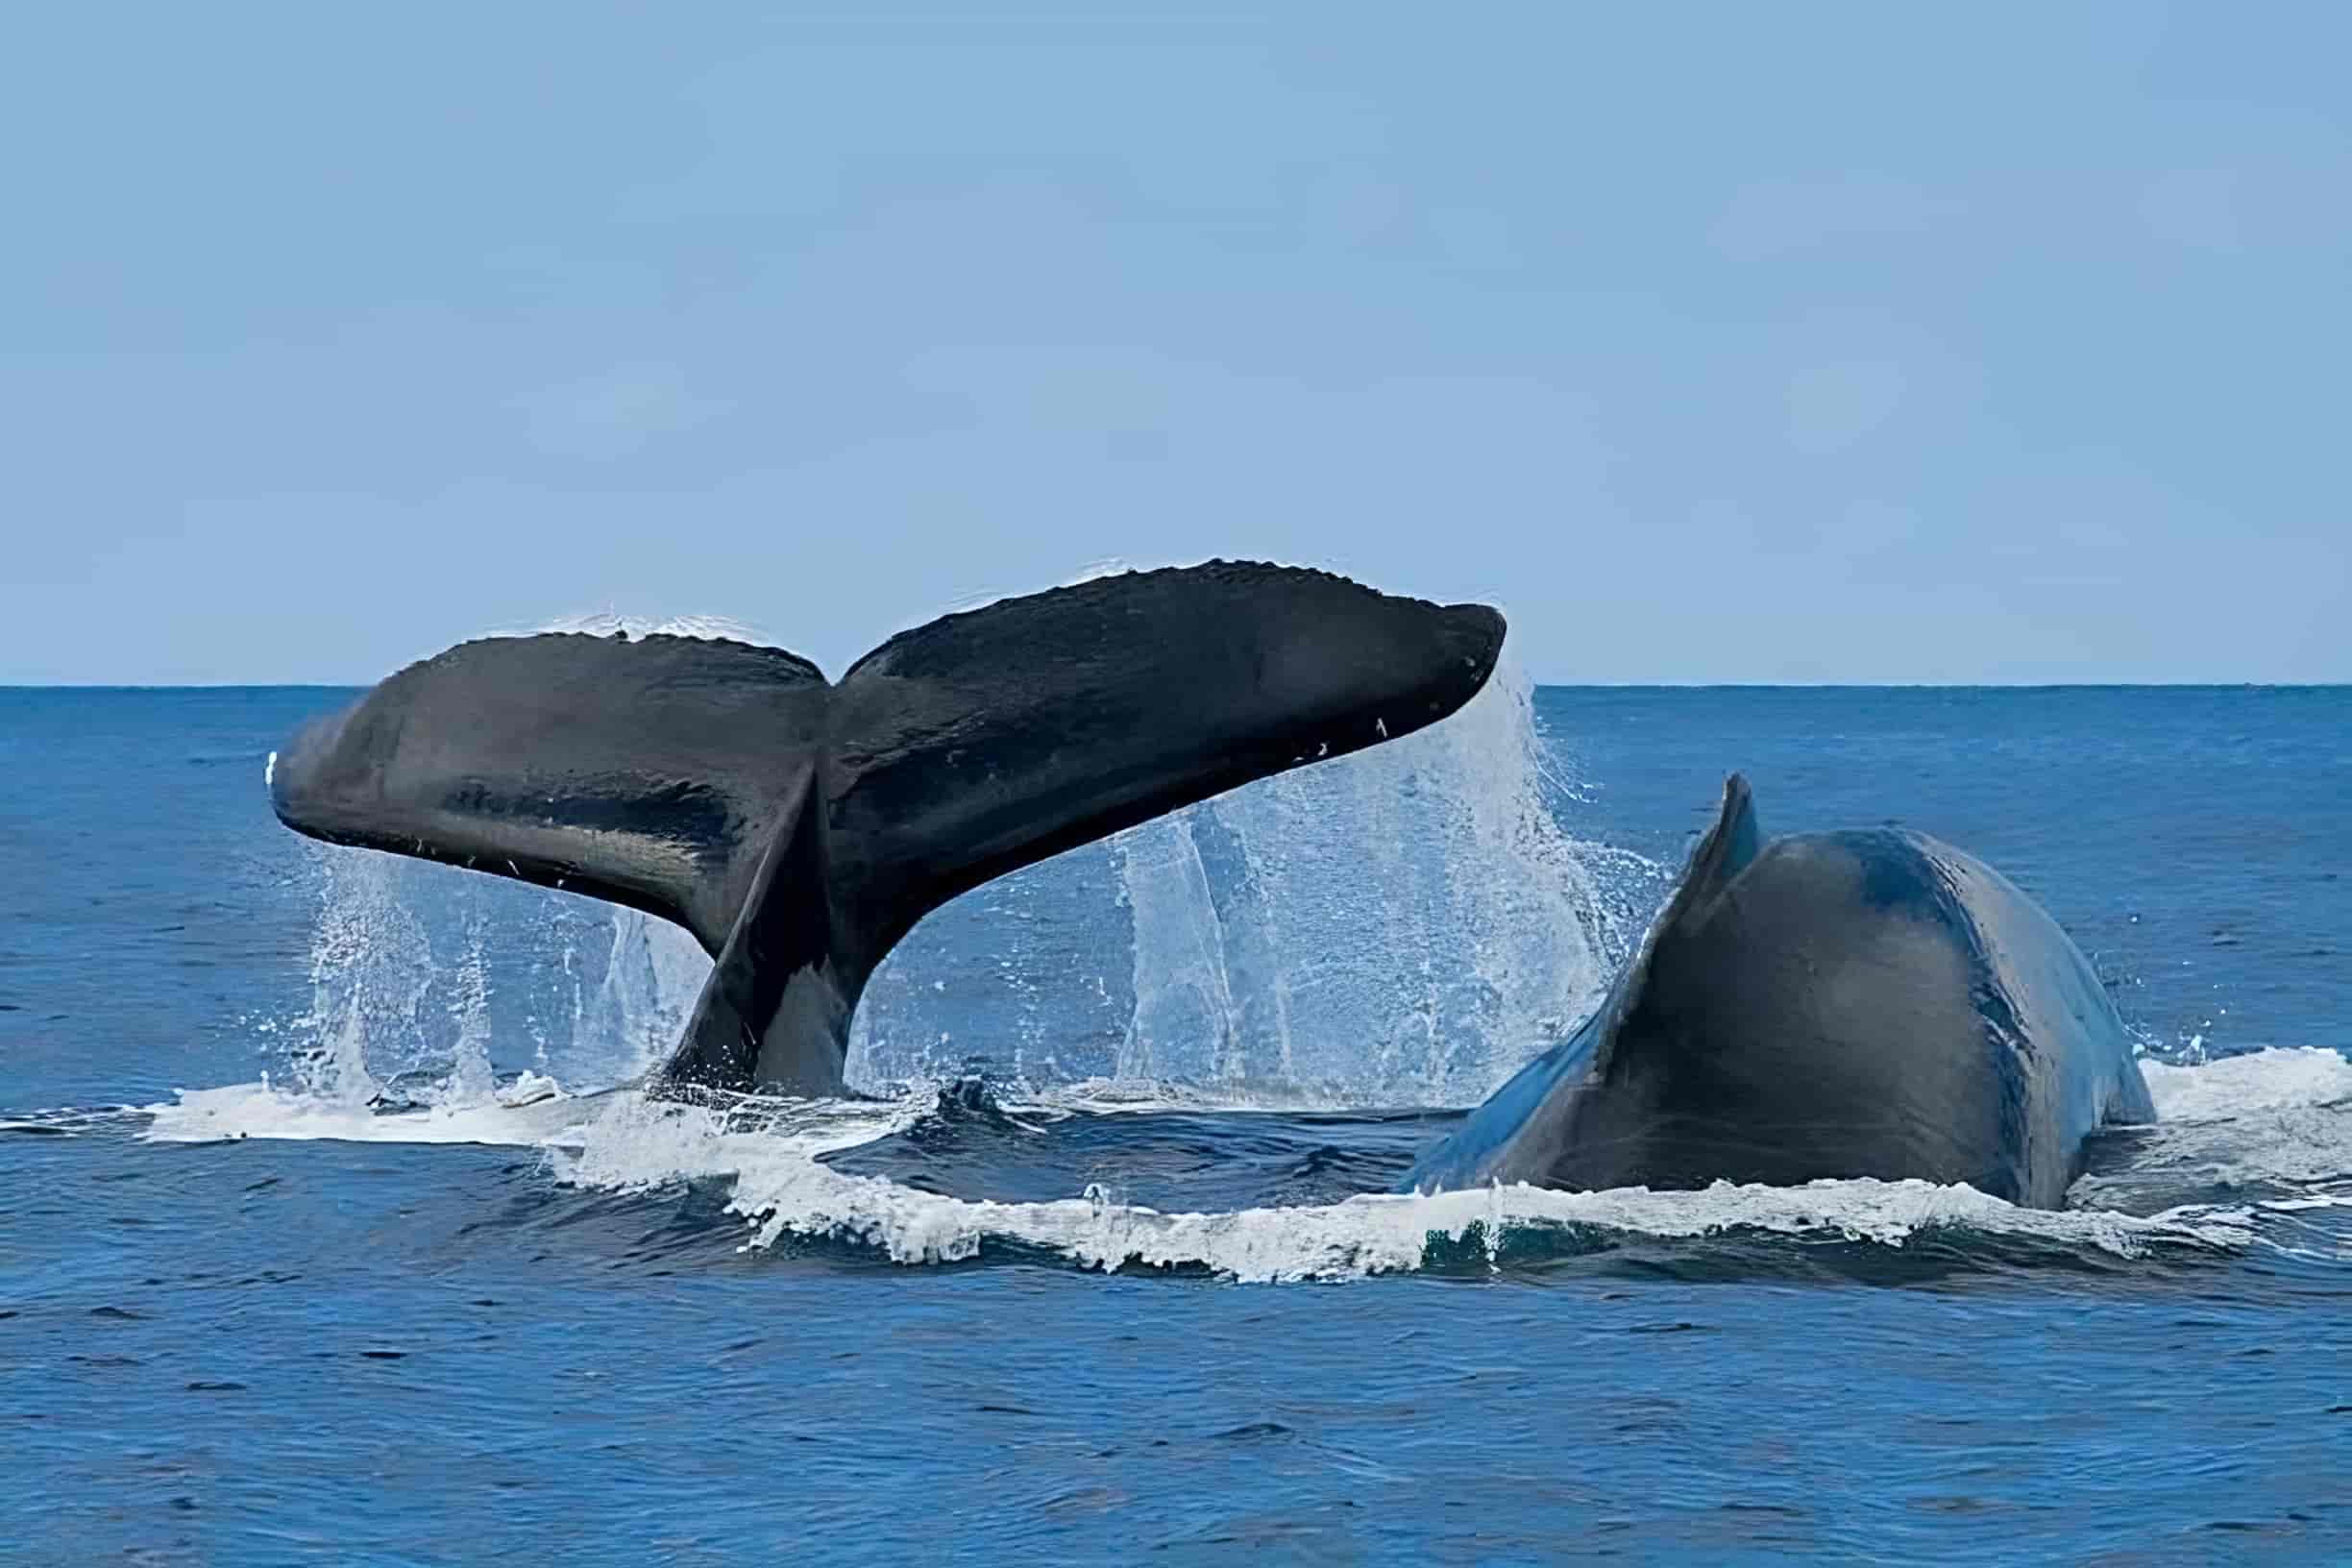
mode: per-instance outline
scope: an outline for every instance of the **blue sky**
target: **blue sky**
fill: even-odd
[[[470,634],[587,612],[733,617],[836,671],[889,631],[976,597],[1052,584],[1110,556],[1147,564],[1226,554],[1326,564],[1395,591],[1502,603],[1518,663],[1542,680],[2352,680],[2346,372],[2352,355],[2352,9],[2325,6],[1283,8],[1271,13],[669,7],[566,5],[35,7],[15,22],[0,79],[11,238],[0,252],[0,412],[10,432],[0,681],[368,680]]]

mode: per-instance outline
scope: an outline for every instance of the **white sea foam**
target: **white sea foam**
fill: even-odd
[[[2240,1212],[2180,1210],[2149,1217],[2091,1211],[2053,1213],[2019,1209],[1968,1188],[1920,1183],[1835,1182],[1790,1189],[1718,1184],[1700,1192],[1653,1192],[1643,1188],[1580,1194],[1519,1186],[1429,1196],[1366,1194],[1327,1205],[1180,1213],[1109,1202],[1092,1193],[1042,1204],[968,1201],[927,1193],[878,1177],[846,1175],[802,1158],[767,1160],[738,1173],[733,1208],[753,1220],[755,1246],[795,1235],[856,1240],[906,1264],[973,1259],[992,1243],[1018,1243],[1105,1270],[1132,1265],[1202,1268],[1244,1282],[1333,1279],[1420,1268],[1448,1244],[1482,1246],[1492,1262],[1511,1243],[1597,1231],[1663,1238],[1694,1238],[1747,1233],[1838,1238],[1900,1247],[1917,1235],[1949,1228],[2030,1237],[2130,1258],[2166,1245],[2239,1247],[2252,1240],[2251,1221]]]
[[[2337,1206],[2352,1177],[2352,1063],[2334,1050],[2274,1047],[2190,1066],[2143,1063],[2160,1118],[2154,1127],[2130,1131],[2125,1159],[2078,1184],[2077,1201],[2144,1206],[2151,1194],[2248,1193],[2261,1198],[2266,1208]]]
[[[2162,1122],[2192,1121],[2240,1117],[2257,1112],[2352,1102],[2352,1063],[2337,1051],[2309,1047],[2270,1047],[2188,1066],[2144,1061],[2143,1070]]]
[[[143,1136],[152,1141],[197,1142],[249,1139],[427,1144],[472,1143],[506,1146],[553,1145],[577,1135],[595,1118],[598,1098],[567,1096],[551,1080],[527,1073],[514,1082],[471,1101],[431,1104],[394,1114],[270,1081],[177,1091],[173,1100],[137,1109],[149,1120]]]
[[[1112,1201],[1095,1188],[1046,1203],[969,1200],[922,1191],[886,1177],[835,1170],[819,1156],[902,1130],[935,1103],[927,1092],[889,1102],[730,1100],[715,1107],[650,1100],[630,1089],[573,1099],[528,1080],[473,1105],[437,1105],[393,1115],[268,1084],[182,1092],[174,1102],[148,1108],[150,1139],[175,1141],[256,1138],[510,1144],[547,1149],[556,1178],[583,1189],[625,1193],[685,1180],[731,1180],[730,1209],[747,1220],[746,1246],[762,1249],[793,1237],[860,1244],[906,1265],[968,1260],[1010,1246],[1098,1270],[1134,1266],[1200,1269],[1242,1281],[1327,1280],[1507,1258],[1646,1237],[1673,1242],[1754,1235],[1902,1247],[1930,1237],[1958,1234],[2133,1258],[2172,1249],[2242,1249],[2259,1236],[2253,1208],[2189,1205],[2144,1216],[2097,1208],[2049,1212],[2021,1209],[1961,1186],[1854,1180],[1778,1188],[1720,1183],[1702,1191],[1563,1192],[1517,1186],[1430,1196],[1366,1194],[1329,1204],[1179,1213]],[[1061,1095],[1035,1109],[1051,1116],[1099,1114],[1100,1107]]]

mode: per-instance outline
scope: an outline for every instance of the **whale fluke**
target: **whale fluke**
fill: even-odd
[[[348,711],[306,726],[271,769],[272,805],[287,826],[319,839],[408,854],[595,895],[677,922],[717,961],[666,1077],[714,1089],[839,1092],[848,1020],[870,971],[926,912],[992,877],[1252,780],[1409,733],[1456,710],[1482,686],[1498,658],[1506,624],[1493,609],[1390,597],[1320,571],[1218,562],[1107,577],[948,616],[888,640],[830,684],[812,662],[773,649],[693,637],[553,634],[467,642],[387,678]]]

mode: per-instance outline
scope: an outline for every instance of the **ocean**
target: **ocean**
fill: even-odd
[[[271,748],[353,694],[324,688],[0,691],[0,1561],[195,1563],[1151,1561],[2352,1561],[2352,688],[1578,689],[1504,679],[1445,723],[1387,747],[1255,785],[980,889],[926,919],[878,973],[856,1021],[849,1101],[664,1103],[634,1087],[675,1039],[707,963],[679,932],[576,897],[298,838],[272,820],[261,782]],[[1751,777],[1765,833],[1900,821],[1988,859],[2048,907],[2093,960],[2141,1041],[2161,1124],[2103,1135],[2063,1212],[2022,1212],[1961,1188],[1852,1181],[1784,1189],[1384,1195],[1464,1108],[1580,1019],[1640,936],[1734,768]]]

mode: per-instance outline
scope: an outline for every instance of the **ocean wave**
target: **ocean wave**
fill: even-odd
[[[0,1113],[0,1136],[57,1137],[75,1137],[103,1129],[123,1113],[116,1110],[79,1108],[53,1108],[12,1113]]]
[[[625,1191],[683,1179],[729,1175],[735,1183],[730,1208],[752,1226],[747,1246],[766,1249],[791,1237],[852,1242],[904,1264],[958,1262],[1007,1247],[1106,1272],[1133,1268],[1200,1271],[1245,1282],[1329,1280],[1482,1262],[1489,1266],[1591,1249],[1619,1236],[1672,1240],[1763,1235],[1899,1246],[1926,1233],[1971,1232],[2134,1259],[2168,1249],[2237,1249],[2254,1239],[2249,1213],[2191,1209],[2146,1216],[2101,1211],[2022,1210],[1967,1188],[1917,1182],[1839,1181],[1784,1188],[1719,1184],[1701,1191],[1567,1192],[1519,1186],[1432,1195],[1363,1194],[1330,1204],[1181,1213],[1112,1201],[1098,1187],[1055,1202],[1003,1203],[927,1192],[883,1176],[838,1172],[818,1156],[905,1127],[925,1109],[914,1100],[745,1126],[714,1109],[668,1106],[635,1097],[617,1102],[556,1169],[574,1184]]]
[[[1385,1273],[1505,1271],[1637,1244],[1704,1249],[1758,1242],[1842,1243],[1898,1253],[1928,1246],[1996,1259],[2135,1259],[2240,1251],[2260,1241],[2261,1207],[2185,1203],[2144,1213],[2102,1205],[2051,1212],[2021,1209],[1963,1186],[1847,1179],[1786,1188],[1719,1183],[1703,1190],[1568,1192],[1520,1186],[1431,1195],[1360,1194],[1331,1202],[1186,1212],[1117,1201],[1097,1185],[1051,1201],[1006,1202],[931,1192],[888,1175],[837,1170],[823,1157],[906,1131],[939,1107],[938,1086],[885,1101],[800,1101],[721,1095],[694,1104],[649,1097],[631,1088],[574,1096],[540,1079],[469,1104],[435,1104],[392,1113],[265,1083],[189,1091],[145,1110],[147,1139],[168,1141],[257,1138],[524,1145],[544,1149],[555,1179],[583,1192],[633,1193],[673,1184],[721,1180],[731,1184],[726,1209],[744,1220],[747,1251],[809,1240],[853,1247],[908,1266],[1005,1258],[1105,1271],[1180,1271],[1247,1282],[1334,1281]],[[2329,1069],[2293,1052],[2277,1061],[2221,1071],[2216,1084],[2196,1082],[2229,1064],[2161,1071],[2173,1104],[2318,1112],[2340,1085]],[[1199,1101],[1164,1085],[1137,1096],[1130,1088],[1104,1095],[1065,1094],[1016,1111],[1053,1119],[1136,1115],[1144,1104],[1196,1107]]]

